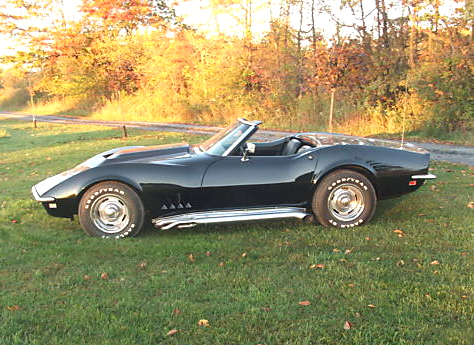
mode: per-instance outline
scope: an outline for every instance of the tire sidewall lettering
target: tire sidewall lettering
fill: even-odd
[[[343,183],[352,182],[360,186],[365,190],[367,190],[368,189],[366,185],[361,181],[359,179],[355,179],[350,177],[346,178],[344,178],[338,179],[338,180],[331,183],[327,188],[328,191],[330,191],[334,188]]]
[[[97,191],[90,195],[86,202],[86,203],[84,206],[85,209],[88,209],[93,200],[100,195],[104,193],[117,193],[123,196],[125,196],[126,195],[124,191],[116,188],[103,188],[98,191]]]

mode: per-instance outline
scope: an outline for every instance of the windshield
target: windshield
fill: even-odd
[[[227,150],[235,145],[239,139],[245,133],[252,127],[248,124],[246,124],[239,122],[235,123],[237,124],[232,125],[213,136],[206,141],[200,145],[200,148],[210,154],[217,155],[223,155]]]

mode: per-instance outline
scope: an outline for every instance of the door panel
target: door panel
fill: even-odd
[[[250,156],[248,161],[242,162],[240,157],[233,156],[224,157],[210,166],[205,173],[202,184],[203,191],[209,208],[245,207],[250,206],[267,206],[285,204],[300,204],[308,200],[311,181],[316,164],[316,157],[314,153],[308,153],[292,156]]]

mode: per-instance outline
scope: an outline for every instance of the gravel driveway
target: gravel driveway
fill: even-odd
[[[173,132],[184,132],[194,134],[198,134],[211,135],[221,129],[220,127],[199,125],[141,122],[123,122],[94,120],[82,118],[62,116],[36,116],[37,122],[43,122],[67,124],[97,125],[101,126],[116,127],[124,125],[129,128],[133,128],[145,130]],[[414,142],[409,142],[428,150],[431,154],[431,158],[435,160],[446,161],[456,163],[460,163],[474,166],[474,147],[470,146],[465,146],[441,144]],[[7,112],[0,112],[0,117],[29,121],[33,121],[33,115],[25,114],[19,114]],[[284,136],[292,132],[278,131],[260,130],[259,135],[266,137]]]

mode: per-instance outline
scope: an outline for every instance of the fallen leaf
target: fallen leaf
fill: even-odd
[[[337,248],[334,248],[333,251],[335,253],[339,253],[342,251]]]
[[[461,297],[462,299],[466,299],[469,297],[466,295],[462,295]]]
[[[168,331],[166,335],[167,336],[171,336],[179,332],[179,330],[175,329],[171,329],[173,330]]]
[[[363,316],[358,312],[355,312],[355,317],[360,318]]]
[[[18,305],[14,305],[10,306],[6,306],[6,309],[9,311],[16,311],[21,310],[21,307]]]
[[[15,224],[19,222],[15,219],[13,219],[12,218],[11,223]]]
[[[349,283],[347,286],[352,288],[356,286],[355,285],[354,283]]]
[[[434,260],[430,262],[430,265],[439,265],[439,261],[435,260]]]
[[[207,327],[209,327],[210,326],[209,321],[205,319],[202,319],[198,321],[198,326]]]
[[[268,312],[272,309],[269,307],[263,307],[262,310],[266,312]]]
[[[345,253],[346,255],[351,253],[352,251],[352,249],[348,249],[344,251],[346,252]]]
[[[366,305],[370,308],[375,308],[375,305],[371,304]]]
[[[101,278],[104,280],[108,280],[109,279],[108,274],[104,272],[104,273],[101,274]]]
[[[392,231],[394,232],[394,233],[398,235],[398,237],[402,237],[406,235],[405,234],[403,230],[397,229]]]
[[[365,241],[366,240],[368,241],[372,239],[369,237],[365,237]]]
[[[325,265],[324,267],[324,264],[314,264],[310,265],[310,268],[313,269],[324,269]]]
[[[91,276],[89,275],[84,275],[83,279],[84,277],[84,280],[90,280],[91,278]]]
[[[208,257],[211,256],[211,252],[209,251],[207,251],[206,253],[206,257],[207,255]]]
[[[173,310],[173,314],[176,315],[180,315],[182,312],[177,308],[176,308]]]
[[[145,261],[143,261],[139,263],[138,266],[139,268],[143,269],[147,266],[147,262]]]
[[[300,301],[298,304],[302,306],[308,306],[312,303],[310,301],[304,300],[305,301]]]
[[[195,258],[194,253],[193,255],[192,253],[188,255],[188,260],[191,262],[195,262]]]
[[[221,267],[222,267],[226,264],[224,262],[220,262],[218,265]]]
[[[344,324],[344,329],[346,330],[350,330],[352,328],[352,324],[348,321],[347,320]]]

